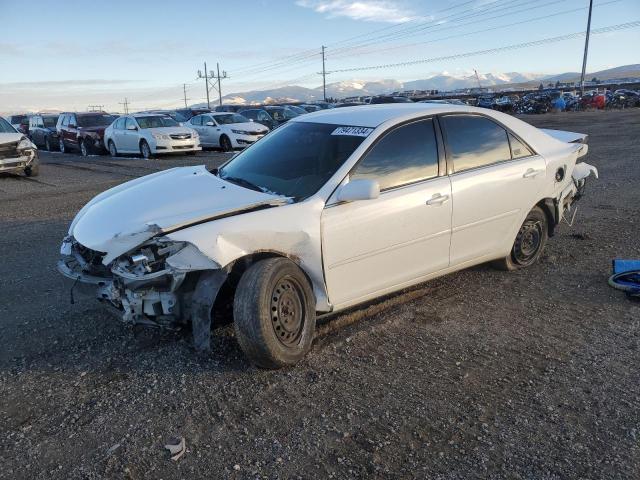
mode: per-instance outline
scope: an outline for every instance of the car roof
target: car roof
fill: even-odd
[[[168,115],[164,113],[150,112],[148,113],[141,112],[137,113],[128,115],[131,116],[135,118],[142,117],[156,116],[157,117],[167,117]]]
[[[401,120],[433,114],[439,114],[453,112],[481,112],[485,110],[462,105],[426,103],[396,103],[394,104],[382,104],[347,107],[336,109],[323,110],[310,113],[301,117],[297,117],[291,120],[295,122],[309,122],[370,127],[374,128],[387,121],[396,119]]]

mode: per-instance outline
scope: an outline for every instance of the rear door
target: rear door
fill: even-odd
[[[124,128],[122,132],[123,143],[125,151],[134,152],[139,152],[139,137],[138,126],[135,121],[132,117],[126,117]],[[129,129],[134,126],[137,129]]]
[[[353,169],[349,176],[350,180],[363,178],[376,180],[382,190],[377,199],[340,203],[330,199],[322,214],[323,263],[330,301],[336,306],[347,306],[402,287],[416,281],[425,276],[448,267],[452,202],[449,178],[440,166],[437,137],[434,119],[424,119],[394,128],[375,144]]]
[[[494,120],[482,115],[466,114],[452,114],[440,116],[452,188],[453,206],[452,216],[451,261],[452,266],[484,258],[488,260],[506,255],[512,246],[516,233],[527,214],[535,205],[543,188],[547,162],[540,156],[535,154],[525,143]]]

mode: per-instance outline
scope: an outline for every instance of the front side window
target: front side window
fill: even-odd
[[[49,116],[47,117],[42,117],[43,124],[39,125],[49,128],[53,128],[57,125],[58,117],[54,116]]]
[[[169,116],[152,116],[136,117],[136,121],[141,129],[157,128],[168,127],[174,127],[179,126],[178,122],[177,122]]]
[[[433,120],[429,119],[416,122],[396,128],[382,138],[357,165],[350,175],[350,179],[369,179],[378,181],[381,190],[387,189],[438,176],[438,152]]]
[[[136,127],[136,124],[133,118],[127,117],[125,123],[125,127],[126,129],[130,129],[130,127]]]
[[[249,121],[245,116],[239,114],[235,114],[222,115],[218,115],[214,116],[215,121],[220,125],[231,124],[241,123],[245,123]]]
[[[512,159],[506,130],[492,121],[482,116],[458,115],[443,116],[443,127],[445,132],[448,156],[453,162],[455,173]]]
[[[303,200],[317,192],[332,176],[362,142],[365,137],[340,134],[333,134],[339,126],[328,124],[297,122],[283,126],[239,154],[218,171],[220,177],[230,182],[264,192],[271,192],[293,198],[297,201]]]

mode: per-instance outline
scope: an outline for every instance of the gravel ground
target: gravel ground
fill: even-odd
[[[95,194],[130,178],[171,166],[199,163],[215,166],[227,157],[218,153],[150,161],[42,153],[41,175],[36,179],[0,176],[0,339],[0,477],[37,479],[140,478],[399,478],[640,479],[640,303],[606,286],[612,257],[639,258],[640,110],[559,114],[524,118],[537,126],[584,132],[590,134],[589,162],[600,168],[601,180],[592,181],[573,228],[563,225],[549,243],[541,262],[525,271],[506,273],[481,266],[439,279],[341,315],[323,319],[311,353],[297,368],[262,372],[246,362],[228,326],[215,331],[211,356],[197,358],[189,346],[189,334],[128,327],[93,299],[78,296],[71,306],[68,285],[54,269],[59,244],[75,212]],[[171,436],[184,436],[188,452],[173,463],[163,446]]]

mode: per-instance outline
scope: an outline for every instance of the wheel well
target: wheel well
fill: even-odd
[[[271,258],[286,258],[296,263],[307,279],[313,290],[313,283],[306,272],[300,267],[295,259],[282,253],[274,251],[262,251],[250,254],[235,260],[230,267],[229,274],[225,282],[220,289],[213,306],[213,318],[214,326],[218,326],[227,324],[233,322],[233,302],[236,289],[241,277],[249,267],[259,261]]]
[[[547,219],[548,229],[548,233],[549,237],[554,235],[555,228],[558,224],[558,220],[556,217],[556,201],[551,198],[546,198],[539,201],[536,205],[538,207],[544,212]]]

